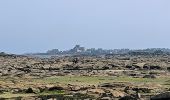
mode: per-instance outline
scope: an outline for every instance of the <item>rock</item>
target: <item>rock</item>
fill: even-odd
[[[163,93],[156,95],[152,97],[151,96],[151,100],[170,100],[170,92],[167,92]]]
[[[38,87],[40,93],[44,92],[46,89],[46,87],[40,86],[42,87]]]
[[[34,88],[31,89],[35,92],[33,93],[41,93],[42,91],[42,89],[38,87]]]
[[[109,83],[105,83],[101,84],[97,87],[101,87],[110,88],[114,87],[113,84]]]
[[[136,88],[132,88],[132,90],[140,93],[151,93],[151,91],[152,89],[145,87],[136,87],[138,88],[134,87]]]
[[[32,88],[29,88],[24,92],[29,93],[35,93]]]
[[[53,86],[55,87],[51,87],[47,90],[49,91],[53,91],[60,90],[64,90],[64,88],[59,86]]]
[[[113,97],[112,93],[105,93],[107,92],[100,94],[100,97]]]
[[[150,69],[157,70],[161,70],[162,69],[161,66],[150,66]]]
[[[154,75],[147,75],[143,76],[143,78],[156,78],[156,76]]]
[[[12,89],[11,92],[14,94],[23,92],[23,90],[19,88],[14,88],[16,89]]]
[[[119,99],[120,100],[138,100],[138,99],[132,96],[125,96]]]
[[[101,100],[112,100],[111,97],[103,97],[101,98],[99,99]]]
[[[88,93],[95,94],[100,94],[105,93],[103,89],[90,89],[89,88]]]
[[[115,91],[111,91],[111,92],[113,96],[114,97],[119,98],[120,97],[124,97],[125,95],[125,93],[124,92],[113,90]]]
[[[105,88],[110,88],[108,89],[115,88],[123,88],[127,86],[128,86],[132,85],[126,82],[115,82],[113,83],[104,83],[99,85],[98,87]]]
[[[162,69],[161,66],[155,65],[149,65],[145,64],[143,67],[143,69],[150,70],[161,70]]]
[[[170,71],[170,67],[167,67],[167,70]]]
[[[0,94],[3,94],[4,90],[2,89],[0,89]]]
[[[40,98],[32,97],[23,97],[20,99],[18,98],[17,100],[19,99],[20,100],[42,100]]]

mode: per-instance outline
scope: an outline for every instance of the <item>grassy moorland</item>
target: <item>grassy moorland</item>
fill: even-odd
[[[170,83],[169,85],[170,79],[170,77],[161,77],[153,79],[151,78],[136,78],[125,76],[116,77],[112,76],[54,76],[52,77],[48,77],[40,79],[38,78],[30,78],[32,77],[26,78],[21,78],[23,79],[17,78],[1,78],[0,80],[0,84],[3,85],[7,85],[14,88],[23,88],[34,87],[42,85],[59,85],[65,86],[69,84],[74,85],[84,86],[93,85],[97,86],[104,83],[129,83],[138,86],[142,86],[146,87],[150,85],[157,85],[159,84],[161,88],[170,88]],[[55,91],[44,91],[40,93],[23,93],[25,92],[15,93],[5,92],[2,94],[0,96],[2,98],[22,97],[26,97],[44,95],[61,95],[65,94],[65,93],[64,89],[63,91],[53,90]],[[14,81],[16,82],[14,85]]]
[[[46,58],[37,58],[24,56],[8,55],[0,56],[0,88],[0,98],[26,97],[42,96],[52,95],[73,96],[80,96],[85,97],[92,96],[96,98],[102,98],[106,97],[111,98],[120,98],[128,96],[136,97],[135,96],[138,92],[143,96],[147,95],[152,96],[161,93],[170,91],[170,69],[169,56],[163,56],[163,55],[151,57],[149,56],[130,56],[128,55],[124,56],[118,55],[106,57],[86,56],[72,57]]]

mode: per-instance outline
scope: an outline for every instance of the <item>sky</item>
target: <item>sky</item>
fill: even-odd
[[[35,52],[44,52],[47,50],[57,48],[60,50],[66,50],[74,47],[74,45],[79,44],[87,48],[102,48],[107,49],[128,48],[132,49],[153,48],[170,48],[170,5],[170,0],[0,0],[0,51],[11,53],[18,53],[16,54]]]

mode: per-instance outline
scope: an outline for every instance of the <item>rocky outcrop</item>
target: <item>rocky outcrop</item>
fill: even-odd
[[[151,100],[170,100],[170,92],[167,92],[163,93],[156,95],[152,97],[151,96]]]

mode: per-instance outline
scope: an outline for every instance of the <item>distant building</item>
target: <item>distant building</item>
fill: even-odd
[[[72,49],[69,51],[72,53],[85,52],[85,48],[80,46],[81,45],[77,45]]]

